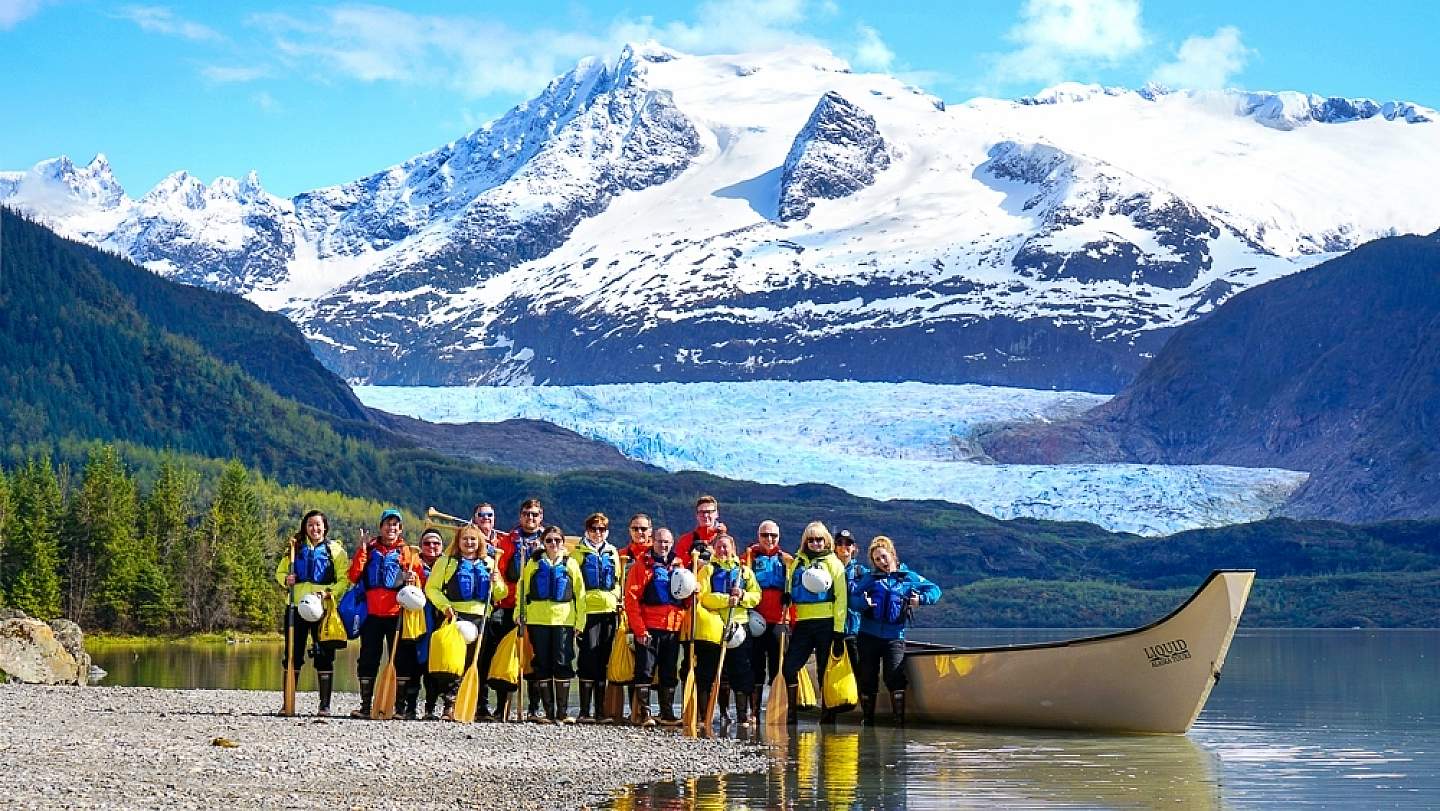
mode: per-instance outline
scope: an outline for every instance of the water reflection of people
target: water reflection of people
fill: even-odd
[[[905,718],[905,692],[908,682],[904,666],[905,633],[914,606],[934,604],[940,598],[940,588],[919,574],[911,571],[900,562],[892,541],[887,536],[875,536],[870,545],[868,555],[874,570],[863,575],[851,588],[851,602],[862,608],[858,640],[859,656],[857,678],[864,724],[874,725],[879,677],[883,666],[884,681],[889,691],[894,722],[903,726]]]

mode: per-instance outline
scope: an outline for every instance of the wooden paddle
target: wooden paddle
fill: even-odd
[[[690,635],[687,661],[689,665],[683,687],[682,712],[682,724],[685,734],[693,737],[698,734],[698,699],[695,681],[696,662],[695,655],[695,626],[697,593],[691,597],[692,602],[689,612]],[[692,552],[691,570],[694,574],[698,566],[699,552]]]
[[[779,623],[777,627],[776,633],[780,634],[779,657],[779,668],[771,683],[765,710],[765,725],[785,727],[788,714],[788,697],[786,684],[783,677],[783,664],[788,633],[784,623]]]
[[[296,624],[294,595],[295,590],[292,582],[288,590],[288,599],[286,611],[286,644],[283,664],[284,672],[281,716],[295,716],[296,688],[296,670],[293,666]],[[295,542],[292,538],[289,551],[289,570],[292,577],[295,573]]]
[[[727,634],[734,611],[736,605],[732,604],[729,608],[720,634],[720,651],[715,678],[710,691],[702,730],[705,737],[710,737],[712,733],[712,725],[718,701],[719,688],[723,675],[723,669],[728,648],[726,641]]]
[[[478,658],[484,643],[484,635],[488,622],[492,601],[487,598],[475,646],[475,651],[460,683],[452,713],[454,720],[461,723],[473,723],[478,703],[479,687]]]
[[[372,720],[388,720],[394,717],[397,680],[395,661],[403,623],[402,615],[396,615],[396,629],[391,645],[389,658],[375,685],[372,702],[371,715]]]
[[[612,682],[607,679],[602,703],[601,716],[616,722],[622,721],[625,699],[625,685]],[[619,558],[618,577],[619,581],[622,585],[622,592],[620,604],[617,608],[617,614],[623,612],[624,589],[626,562],[623,557]],[[623,636],[625,629],[622,622],[617,622],[617,634]]]

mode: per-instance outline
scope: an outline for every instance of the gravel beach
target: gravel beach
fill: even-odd
[[[555,726],[352,720],[347,718],[275,717],[281,694],[267,691],[178,690],[123,687],[49,687],[0,683],[0,758],[0,794],[6,807],[167,808],[454,808],[462,806],[530,809],[575,808],[605,800],[626,784],[725,772],[759,771],[768,764],[763,746],[731,739],[695,740],[672,731],[606,726]],[[355,697],[337,694],[336,708],[355,707]],[[300,694],[300,711],[313,711],[313,694]]]

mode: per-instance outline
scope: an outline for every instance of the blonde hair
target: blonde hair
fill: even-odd
[[[870,564],[874,564],[874,554],[878,549],[883,549],[889,552],[897,567],[901,564],[893,542],[889,537],[882,535],[878,535],[873,538],[869,545],[867,553],[867,560]]]
[[[833,552],[835,547],[834,538],[824,523],[819,521],[814,521],[806,525],[801,534],[799,552],[806,552],[806,538],[818,535],[824,539],[826,552]]]
[[[488,553],[484,536],[475,525],[465,525],[457,528],[453,538],[443,553],[453,559],[459,559],[461,555],[459,545],[462,537],[473,534],[479,542],[477,553],[479,558],[485,558]]]

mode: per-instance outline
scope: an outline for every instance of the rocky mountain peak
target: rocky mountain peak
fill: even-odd
[[[827,91],[819,100],[809,118],[796,137],[783,165],[778,216],[781,221],[801,220],[808,216],[817,198],[834,199],[842,198],[874,183],[876,173],[890,166],[890,155],[886,142],[880,134],[874,117],[835,91]]]

